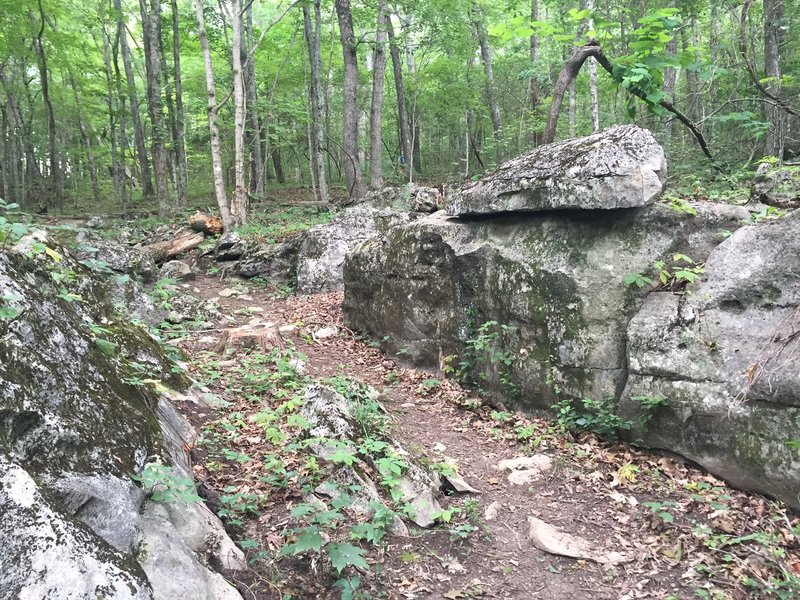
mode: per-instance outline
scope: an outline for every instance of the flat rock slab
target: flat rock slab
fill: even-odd
[[[639,207],[655,203],[662,193],[666,177],[666,163],[664,151],[649,131],[633,125],[614,126],[594,135],[542,146],[527,154],[507,162],[478,182],[466,184],[460,192],[450,196],[445,207],[447,214],[453,216],[472,216],[511,212],[528,212],[569,209],[576,210],[613,209]]]

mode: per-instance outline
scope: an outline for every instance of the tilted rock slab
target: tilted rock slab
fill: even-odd
[[[454,216],[470,216],[509,212],[526,212],[571,209],[615,209],[645,206],[655,203],[662,193],[666,177],[666,163],[664,151],[650,132],[633,125],[623,125],[609,128],[596,134],[538,147],[534,151],[505,163],[479,181],[465,185],[462,190],[447,199],[445,208],[447,213]]]

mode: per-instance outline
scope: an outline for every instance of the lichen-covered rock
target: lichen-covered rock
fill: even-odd
[[[0,597],[5,598],[64,600],[76,600],[88,598],[113,598],[123,600],[151,600],[153,596],[150,584],[142,570],[131,556],[127,556],[99,540],[87,529],[66,518],[47,499],[29,473],[0,452],[0,541],[3,549],[0,553]]]
[[[87,263],[87,266],[98,265],[105,266],[113,271],[118,273],[136,275],[146,282],[154,280],[158,270],[152,257],[138,249],[107,240],[93,240],[79,245],[74,251],[74,255],[77,260]]]
[[[751,197],[756,201],[783,209],[789,209],[800,208],[800,166],[777,166],[764,163],[759,166],[755,174],[751,190]]]
[[[239,234],[235,232],[226,232],[218,239],[214,250],[214,258],[218,261],[231,261],[240,259],[247,249],[246,245]]]
[[[139,565],[143,530],[141,509],[152,504],[131,480],[152,457],[159,457],[184,477],[192,476],[185,448],[192,445],[195,435],[189,423],[176,411],[163,389],[185,390],[190,385],[156,341],[142,329],[117,317],[111,301],[115,286],[106,274],[95,275],[42,235],[36,235],[0,252],[0,485],[0,597],[69,599],[106,597],[168,600],[160,591],[164,582],[147,577]],[[217,549],[232,547],[220,524],[199,516],[195,527],[218,539]],[[213,574],[206,577],[204,594],[191,597],[219,599],[232,597]],[[186,575],[162,569],[159,576],[178,578]],[[190,549],[192,568],[205,568]],[[163,565],[185,564],[165,557]],[[145,378],[159,382],[158,386],[143,384]]]
[[[379,208],[367,203],[362,203],[344,210],[329,223],[311,228],[305,235],[299,251],[297,266],[297,292],[301,294],[310,294],[337,291],[343,289],[342,266],[347,255],[364,242],[382,235],[393,227],[411,221],[408,213],[386,208]]]
[[[186,262],[179,260],[170,260],[161,267],[159,274],[161,278],[173,279],[177,281],[186,281],[195,279],[195,274],[190,266]]]
[[[259,277],[276,284],[285,284],[293,281],[296,277],[298,253],[304,236],[295,236],[277,244],[255,245],[247,249],[236,264],[233,270],[234,273],[246,278]]]
[[[499,351],[508,353],[513,362],[503,374],[498,372],[499,361],[492,361],[487,353],[474,356],[474,367],[487,375],[482,385],[499,394],[514,396],[510,383],[517,388],[519,401],[527,408],[546,408],[555,401],[554,384],[569,396],[602,398],[619,396],[627,376],[626,326],[641,304],[637,292],[624,284],[626,274],[652,272],[654,261],[681,252],[701,262],[748,213],[743,209],[723,205],[699,204],[697,217],[678,213],[661,204],[619,212],[577,212],[559,215],[520,215],[476,221],[453,220],[439,212],[397,229],[358,248],[345,263],[345,321],[349,327],[366,332],[376,339],[387,338],[386,347],[389,352],[404,350],[404,357],[420,367],[441,368],[445,356],[463,355],[468,340],[479,338],[481,324],[493,321],[499,323],[483,333],[500,341]],[[514,326],[517,330],[503,330],[499,325]]]
[[[800,217],[794,215],[781,220],[742,228],[712,252],[706,263],[707,278],[690,295],[652,294],[627,328],[630,371],[620,406],[620,414],[639,423],[643,412],[642,398],[665,398],[667,403],[657,409],[647,428],[640,427],[630,434],[650,445],[678,452],[738,486],[767,492],[800,507],[800,451],[785,444],[800,437],[800,304]]]
[[[522,212],[570,209],[613,209],[645,206],[656,202],[662,193],[666,176],[666,162],[664,152],[650,132],[633,125],[623,125],[609,128],[593,135],[539,147],[527,154],[505,163],[479,181],[466,184],[461,191],[450,196],[445,203],[448,215],[465,216],[509,212]]]

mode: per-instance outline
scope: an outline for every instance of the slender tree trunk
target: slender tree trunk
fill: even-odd
[[[409,126],[411,154],[409,158],[409,183],[413,178],[413,172],[422,175],[422,167],[420,141],[420,129],[417,108],[417,96],[415,91],[408,102]],[[416,64],[414,52],[414,47],[411,32],[413,30],[411,17],[401,17],[405,41],[405,52],[407,68],[409,77],[413,80],[416,73]]]
[[[119,129],[119,151],[115,174],[119,188],[118,201],[123,210],[127,207],[129,198],[128,189],[129,181],[126,158],[126,151],[128,147],[128,142],[126,120],[126,95],[123,91],[123,81],[119,65],[119,49],[120,41],[119,37],[120,31],[117,27],[117,35],[113,47],[114,82],[116,93],[116,104],[110,90],[108,99],[109,111],[117,110]],[[113,129],[114,117],[110,114],[109,119]],[[110,66],[108,72],[110,78]],[[108,40],[108,34],[105,39]]]
[[[382,157],[383,151],[381,129],[385,71],[385,48],[387,35],[386,30],[386,0],[381,0],[378,10],[376,29],[375,47],[373,57],[373,78],[372,101],[370,115],[370,189],[379,190],[383,186]]]
[[[158,40],[158,51],[160,68],[162,76],[162,81],[164,88],[164,98],[166,102],[170,141],[165,150],[167,158],[170,180],[174,188],[177,184],[176,174],[177,166],[176,144],[177,138],[177,125],[170,76],[170,72],[167,64],[162,35]]]
[[[16,134],[14,140],[16,147],[21,148],[20,155],[24,149],[24,170],[21,155],[19,163],[15,166],[18,170],[17,180],[19,185],[19,190],[17,196],[18,201],[22,206],[27,206],[27,198],[25,180],[27,175],[28,180],[32,181],[41,177],[29,129],[24,121],[19,103],[5,74],[4,65],[0,63],[0,83],[5,92],[8,106],[11,116],[10,122],[15,123],[15,130]]]
[[[670,101],[674,101],[675,96],[678,72],[674,67],[667,67],[664,72],[664,79],[663,90]],[[667,43],[666,48],[668,56],[673,57],[677,52],[677,41],[674,37],[671,41]],[[663,120],[666,133],[671,136],[673,132],[672,121],[671,117]]]
[[[765,87],[773,97],[781,98],[781,62],[780,49],[782,38],[781,29],[783,25],[784,13],[784,0],[764,0],[764,50],[765,74],[769,81]],[[786,113],[773,103],[766,102],[765,107],[766,120],[771,125],[767,134],[765,151],[767,155],[782,158],[786,126]]]
[[[321,38],[321,27],[320,0],[314,0],[314,22],[312,23],[309,5],[303,5],[305,38],[308,47],[311,78],[311,109],[312,115],[311,138],[311,162],[317,186],[320,201],[326,203],[330,202],[325,170],[324,149],[323,101],[321,79],[321,58],[320,54]]]
[[[49,92],[49,76],[47,67],[46,56],[43,44],[43,37],[46,19],[41,0],[38,0],[38,4],[40,19],[40,25],[37,35],[34,40],[34,44],[38,57],[41,88],[43,101],[45,106],[47,123],[50,170],[49,174],[51,182],[52,191],[54,195],[54,207],[60,211],[64,208],[64,192],[56,140],[56,127],[54,111]]]
[[[180,55],[180,39],[179,16],[177,0],[171,0],[172,31],[173,45],[173,66],[175,86],[175,129],[173,142],[175,147],[177,172],[176,176],[177,208],[187,207],[188,199],[187,189],[188,185],[187,162],[185,144],[185,117],[183,103],[182,81]]]
[[[145,143],[144,132],[140,112],[139,101],[136,86],[130,48],[128,44],[124,16],[121,6],[121,0],[114,0],[114,8],[117,14],[118,35],[126,78],[134,135],[134,141],[139,164],[139,172],[142,191],[145,198],[152,198],[154,191]]]
[[[159,41],[161,37],[160,14],[160,0],[149,0],[149,8],[147,0],[139,0],[143,26],[143,35],[147,85],[148,107],[151,123],[151,150],[154,166],[156,195],[158,204],[159,215],[166,216],[172,212],[173,206],[170,198],[168,157],[166,148],[167,132],[164,124],[163,109],[161,98],[161,65],[159,47]]]
[[[92,187],[93,199],[98,206],[102,200],[99,189],[97,173],[91,139],[88,132],[84,116],[82,97],[80,90],[77,85],[71,69],[69,69],[69,80],[75,97],[80,135],[86,154],[86,158]],[[112,130],[110,139],[114,140],[114,133]],[[116,158],[116,153],[114,147],[113,158]]]
[[[363,197],[365,191],[358,161],[358,123],[357,96],[358,78],[357,49],[350,7],[350,0],[335,0],[335,6],[338,18],[344,63],[343,104],[343,141],[341,151],[342,168],[349,198],[354,199]]]
[[[259,133],[260,127],[257,106],[258,102],[257,85],[255,74],[254,60],[252,58],[245,63],[245,79],[246,99],[248,107],[247,114],[247,127],[245,133],[246,137],[245,142],[249,152],[249,173],[248,177],[249,191],[256,194],[263,194],[263,188],[261,142]],[[252,2],[248,2],[245,13],[246,35],[246,48],[243,44],[243,59],[248,53],[253,52],[254,42],[252,8]]]
[[[245,178],[244,137],[246,110],[242,64],[243,20],[241,0],[231,0],[232,38],[233,97],[234,105],[234,130],[235,164],[234,191],[231,203],[231,215],[235,226],[241,226],[247,222],[249,198],[245,186]]]
[[[597,64],[594,58],[590,57],[588,66],[589,72],[590,103],[592,124],[592,131],[597,133],[600,129],[600,119],[598,93],[598,79]],[[594,0],[586,0],[585,8],[593,12],[594,8]],[[593,18],[589,19],[588,26],[590,30],[594,30],[594,25]]]
[[[2,181],[2,188],[0,188],[0,192],[2,192],[2,198],[9,202],[15,202],[16,198],[14,191],[15,186],[12,182],[13,175],[12,156],[13,152],[11,148],[13,136],[9,122],[8,109],[8,103],[0,104],[0,146],[2,146],[2,160],[0,160],[0,173]]]
[[[224,182],[224,173],[222,161],[220,138],[218,123],[218,109],[216,95],[216,88],[211,55],[205,25],[202,0],[193,0],[198,24],[198,34],[203,55],[208,99],[208,116],[213,175],[216,199],[222,220],[226,229],[230,227],[232,223]]]
[[[412,153],[410,129],[406,113],[405,98],[405,91],[402,73],[402,63],[400,58],[399,49],[396,41],[394,29],[391,19],[387,19],[387,31],[395,85],[397,104],[399,137],[400,141],[401,163],[411,159]]]
[[[106,103],[108,115],[108,120],[109,136],[111,144],[111,171],[114,193],[114,199],[120,206],[124,208],[122,176],[123,172],[120,166],[120,162],[117,144],[117,135],[116,116],[118,112],[114,96],[115,85],[112,74],[110,44],[108,33],[103,23],[102,37],[103,41],[103,55],[107,87],[106,92]]]
[[[486,93],[487,103],[489,107],[495,141],[499,141],[501,136],[501,121],[499,108],[495,91],[496,87],[493,69],[493,62],[492,55],[484,22],[484,18],[478,6],[474,5],[472,8],[473,12],[473,23],[475,27],[480,47],[481,57],[483,63],[486,80]]]

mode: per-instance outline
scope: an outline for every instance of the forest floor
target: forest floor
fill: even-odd
[[[209,386],[219,399],[216,408],[186,403],[181,407],[202,433],[193,453],[198,484],[212,509],[221,513],[233,537],[247,552],[253,572],[233,576],[244,598],[287,600],[319,598],[580,599],[795,597],[800,570],[799,519],[775,501],[728,488],[723,482],[681,460],[617,442],[605,441],[588,432],[573,433],[558,423],[491,408],[442,375],[407,368],[343,326],[340,293],[303,297],[281,294],[273,288],[202,275],[185,290],[219,302],[222,313],[232,318],[231,327],[257,321],[285,327],[286,349],[215,351],[221,330],[174,328],[168,336],[188,354],[190,375]],[[309,382],[320,379],[338,388],[357,379],[377,389],[392,421],[384,433],[400,443],[417,462],[435,468],[453,469],[479,493],[443,495],[437,526],[426,530],[409,525],[409,537],[384,535],[386,522],[364,522],[345,505],[310,498],[309,493],[335,466],[315,457],[300,441],[303,434],[295,400]],[[610,551],[621,554],[613,564],[564,557],[538,550],[529,538],[529,516],[541,519],[559,530],[585,539],[598,555]],[[502,459],[546,454],[551,468],[522,485],[514,485],[497,466]],[[323,339],[319,330],[332,327],[336,333]]]

